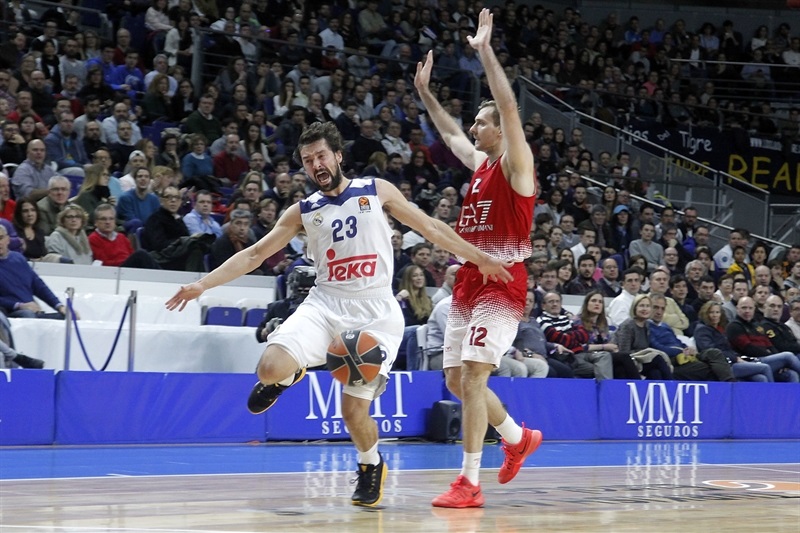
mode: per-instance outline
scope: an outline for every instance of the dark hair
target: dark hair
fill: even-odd
[[[579,267],[580,265],[583,261],[591,260],[593,264],[597,265],[596,264],[596,261],[593,255],[586,253],[581,255],[578,259],[578,263]]]
[[[302,164],[300,157],[300,150],[304,147],[323,139],[334,153],[343,151],[343,143],[341,135],[334,123],[330,122],[315,122],[307,127],[300,136],[294,155],[295,161]]]
[[[25,198],[23,198],[17,201],[14,211],[13,218],[13,225],[20,229],[24,228],[24,223],[22,219],[22,210],[25,204],[29,204],[33,206],[36,212],[36,223],[40,222],[41,216],[40,211],[35,201]]]
[[[685,276],[681,274],[677,274],[673,276],[672,276],[669,281],[669,288],[673,290],[674,286],[681,282],[686,282],[688,286],[688,282]]]

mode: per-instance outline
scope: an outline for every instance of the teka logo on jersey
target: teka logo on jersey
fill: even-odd
[[[321,434],[326,435],[340,435],[348,433],[342,417],[342,384],[336,380],[331,380],[328,390],[324,390],[316,372],[308,372],[308,410],[305,420],[319,420]],[[411,372],[392,372],[392,378],[388,383],[385,395],[389,395],[394,387],[394,413],[384,413],[381,395],[372,402],[371,417],[376,420],[381,433],[390,435],[400,433],[403,429],[403,419],[408,418],[404,403],[404,383],[413,384],[413,376]],[[391,407],[392,399],[388,398],[385,403]]]
[[[328,278],[332,281],[346,281],[352,279],[371,277],[375,275],[376,271],[378,254],[371,254],[367,255],[356,256],[328,261]]]
[[[639,395],[639,390],[636,382],[629,382],[629,417],[626,423],[637,425],[637,437],[652,437],[656,438],[669,437],[698,437],[703,422],[701,418],[701,399],[708,394],[708,384],[702,383],[680,382],[675,385],[675,393],[671,396],[666,383],[653,382],[647,383],[646,393],[643,401]]]

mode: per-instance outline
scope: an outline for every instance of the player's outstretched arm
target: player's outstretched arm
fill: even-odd
[[[475,37],[467,37],[470,44],[478,53],[485,70],[492,96],[497,105],[501,121],[501,128],[507,149],[503,157],[503,164],[506,175],[510,177],[512,186],[519,194],[530,196],[536,193],[536,186],[533,178],[534,166],[532,153],[525,139],[516,99],[507,77],[491,46],[491,41],[493,26],[493,16],[488,9],[483,9],[479,15],[479,24]]]
[[[375,180],[376,185],[381,202],[391,215],[403,224],[415,230],[432,243],[436,244],[476,265],[484,276],[484,284],[487,280],[494,281],[509,282],[514,278],[508,270],[513,263],[492,257],[464,240],[448,225],[442,221],[431,218],[418,208],[411,205],[395,186],[384,180]]]
[[[206,290],[229,282],[256,269],[267,259],[285,247],[288,243],[302,228],[302,223],[298,204],[293,204],[279,219],[272,230],[255,244],[236,253],[217,268],[196,282],[181,287],[174,296],[166,302],[166,309],[182,311],[188,302],[199,297]]]
[[[427,55],[418,63],[414,80],[414,84],[431,119],[442,137],[442,139],[460,161],[471,170],[475,170],[485,158],[485,154],[476,150],[473,144],[461,128],[446,111],[432,93],[429,86],[433,64],[433,52],[429,51]]]

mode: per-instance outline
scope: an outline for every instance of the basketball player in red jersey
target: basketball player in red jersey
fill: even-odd
[[[507,483],[517,474],[525,458],[536,450],[542,439],[541,432],[521,427],[509,416],[498,398],[488,387],[488,377],[513,342],[525,303],[527,275],[522,261],[532,254],[529,237],[536,195],[536,182],[532,152],[526,142],[515,97],[505,74],[490,45],[492,34],[492,14],[484,8],[479,15],[479,24],[475,37],[468,37],[469,43],[480,55],[494,100],[482,103],[469,132],[474,139],[474,144],[436,99],[429,88],[433,59],[431,51],[418,65],[414,83],[434,124],[450,149],[474,173],[465,197],[456,230],[460,236],[488,254],[515,263],[510,270],[514,278],[511,282],[482,284],[482,277],[476,267],[468,262],[458,272],[445,337],[443,363],[448,389],[462,400],[464,454],[461,473],[448,491],[433,499],[433,506],[453,508],[481,507],[484,502],[479,483],[479,470],[487,420],[503,436],[505,459],[498,475],[499,483]]]

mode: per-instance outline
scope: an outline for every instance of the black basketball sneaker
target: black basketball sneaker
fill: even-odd
[[[357,485],[354,493],[351,498],[353,505],[369,507],[375,506],[381,501],[383,494],[383,485],[387,472],[386,464],[380,455],[380,461],[378,465],[358,464],[357,477]]]
[[[247,407],[250,412],[254,414],[261,414],[270,408],[277,400],[282,393],[291,386],[303,379],[306,373],[306,369],[302,368],[297,371],[291,384],[287,386],[278,384],[264,385],[259,382],[254,386],[249,396],[247,403]]]

